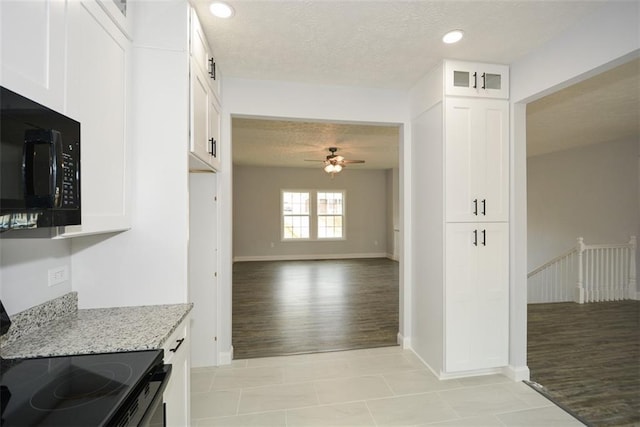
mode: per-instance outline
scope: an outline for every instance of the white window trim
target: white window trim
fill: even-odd
[[[280,196],[280,223],[281,227],[280,234],[280,242],[302,242],[309,241],[313,240],[313,207],[314,203],[313,198],[313,191],[305,189],[281,189]],[[284,233],[285,228],[284,223],[284,192],[301,193],[308,193],[310,202],[310,209],[308,214],[309,220],[309,237],[305,238],[285,238]]]
[[[346,190],[327,190],[319,189],[315,191],[315,195],[314,202],[315,202],[314,219],[315,225],[314,223],[315,240],[324,242],[327,241],[341,241],[346,240]],[[317,199],[318,193],[342,193],[342,237],[326,237],[322,238],[318,237],[318,219],[319,215],[317,207]]]
[[[347,233],[346,220],[346,205],[347,191],[342,189],[295,189],[283,188],[280,192],[280,201],[279,205],[280,213],[280,241],[283,243],[306,242],[323,242],[342,241],[346,240]],[[309,238],[284,238],[284,215],[283,211],[284,203],[284,192],[309,193],[310,202],[309,223]],[[342,223],[342,237],[318,238],[318,228],[317,195],[319,192],[330,193],[342,193],[343,202]]]

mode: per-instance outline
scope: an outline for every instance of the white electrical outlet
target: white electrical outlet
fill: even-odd
[[[69,273],[68,264],[63,266],[56,267],[48,270],[48,286],[54,286],[69,280]]]

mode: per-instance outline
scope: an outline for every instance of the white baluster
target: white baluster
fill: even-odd
[[[632,299],[635,298],[637,290],[636,289],[637,270],[636,269],[636,257],[637,243],[636,236],[631,236],[629,243],[630,247],[629,265],[629,269],[628,294],[628,298]]]
[[[583,269],[583,259],[584,245],[583,238],[579,237],[577,240],[577,246],[578,268],[578,278],[575,296],[575,302],[579,303],[581,304],[585,302],[584,282]]]

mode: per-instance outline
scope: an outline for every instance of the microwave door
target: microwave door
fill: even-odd
[[[25,203],[27,208],[54,208],[61,206],[63,172],[61,163],[62,157],[62,144],[60,131],[52,130],[30,129],[25,132],[25,139],[23,155],[23,179]]]

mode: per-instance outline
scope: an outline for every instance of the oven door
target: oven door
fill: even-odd
[[[155,373],[151,380],[149,389],[151,394],[155,390],[155,394],[146,409],[143,416],[138,425],[140,427],[166,427],[166,405],[163,401],[163,394],[170,378],[171,370],[171,365],[163,365],[162,369]]]
[[[163,393],[169,381],[171,372],[171,365],[166,364],[161,366],[149,376],[148,381],[128,403],[125,410],[120,413],[123,414],[115,419],[118,421],[107,424],[122,427],[158,426],[166,427],[165,412],[163,401]]]

